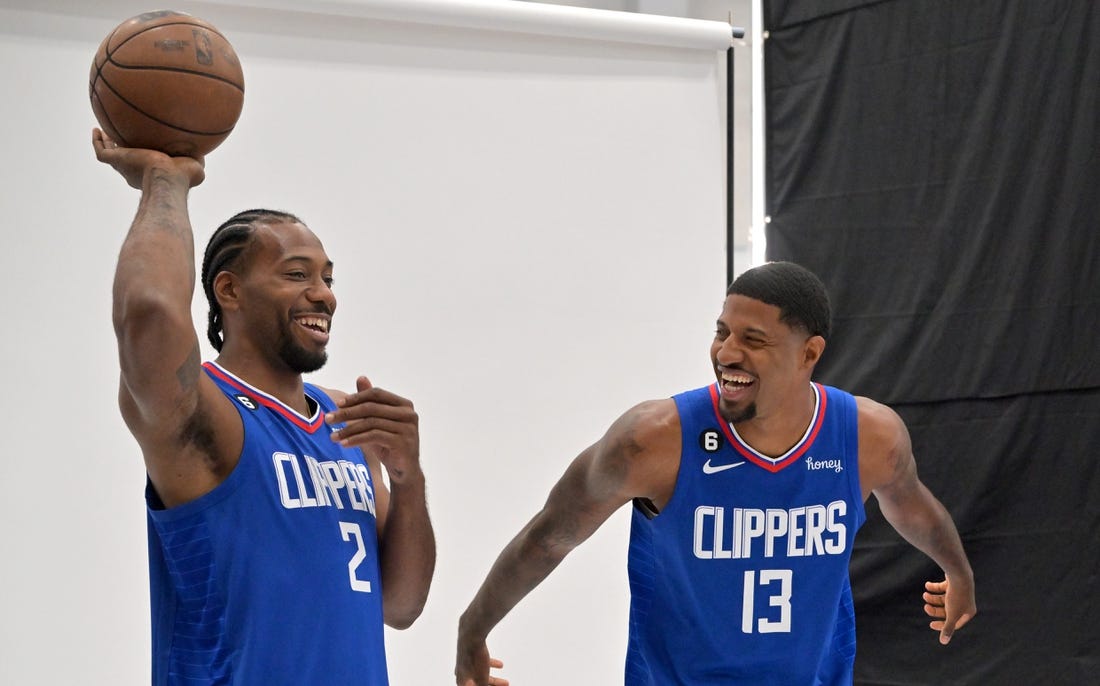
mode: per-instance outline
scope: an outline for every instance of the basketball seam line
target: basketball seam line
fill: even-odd
[[[104,66],[109,63],[119,69],[124,70],[149,70],[166,71],[187,74],[203,77],[222,82],[233,87],[243,93],[244,89],[243,86],[237,84],[227,78],[205,72],[178,67],[172,67],[148,65],[125,65],[115,61],[109,54]],[[103,67],[97,67],[97,75],[105,80],[102,74]]]
[[[152,115],[137,106],[126,98],[113,87],[107,79],[102,77],[98,79],[104,83],[121,101],[140,114],[156,122],[168,127],[187,133],[206,136],[216,136],[230,133],[236,125],[222,131],[210,132],[189,129],[170,123]]]
[[[118,139],[116,142],[121,144],[125,147],[132,147],[128,141],[119,133],[118,129],[106,108],[103,105],[102,100],[93,88],[91,95],[92,98],[99,100],[104,118],[106,119],[112,134]]]

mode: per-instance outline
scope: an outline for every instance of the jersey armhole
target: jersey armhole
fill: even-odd
[[[649,520],[653,520],[656,516],[660,514],[660,510],[656,506],[650,498],[637,497],[633,499],[633,504],[634,508]]]

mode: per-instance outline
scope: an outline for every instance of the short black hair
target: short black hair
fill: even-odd
[[[831,315],[829,298],[824,284],[819,277],[809,270],[792,262],[779,261],[768,263],[749,269],[737,277],[727,290],[727,295],[742,295],[779,308],[781,321],[792,327],[798,327],[813,335],[819,335],[828,340],[831,328]]]
[[[205,250],[201,273],[202,284],[209,306],[207,337],[214,349],[220,351],[224,343],[222,335],[222,312],[213,290],[213,282],[219,272],[239,268],[241,256],[252,242],[256,225],[268,222],[277,223],[281,222],[302,223],[300,219],[294,215],[286,212],[266,209],[252,209],[238,213],[219,226],[212,235]]]

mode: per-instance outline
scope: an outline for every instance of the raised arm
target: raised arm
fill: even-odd
[[[507,683],[489,676],[489,654],[486,644],[487,635],[512,608],[554,570],[567,554],[592,535],[614,511],[634,498],[648,498],[661,507],[668,500],[674,487],[680,454],[680,428],[678,415],[671,399],[643,403],[631,409],[616,421],[599,441],[582,452],[570,465],[550,493],[544,506],[504,549],[460,620],[455,675],[458,686],[482,686]]]
[[[328,423],[348,422],[346,427],[332,434],[333,440],[362,449],[368,463],[374,484],[383,595],[383,618],[386,624],[397,629],[407,628],[419,617],[426,602],[434,572],[436,553],[434,534],[427,507],[425,477],[419,461],[419,419],[411,401],[383,389],[374,387],[365,376],[357,379],[357,392],[349,395],[329,390],[339,408],[325,417]],[[381,471],[384,465],[391,488],[386,488]]]
[[[864,498],[873,492],[884,516],[903,538],[934,560],[945,573],[944,581],[926,583],[925,611],[935,619],[929,625],[940,634],[940,642],[947,645],[956,629],[963,627],[977,612],[972,571],[953,520],[944,507],[919,479],[908,431],[901,419],[891,408],[863,397],[857,399],[859,410],[859,444],[860,474]]]
[[[188,189],[204,181],[203,161],[185,157],[170,157],[157,151],[121,148],[99,130],[93,131],[93,146],[98,160],[115,168],[131,186],[142,191],[137,212],[120,252],[113,285],[113,320],[119,348],[120,376],[119,403],[123,417],[142,448],[149,476],[166,506],[196,498],[216,486],[220,477],[209,468],[223,452],[232,452],[233,417],[224,411],[203,412],[204,406],[216,401],[210,389],[203,391],[199,348],[190,310],[195,279],[194,248],[187,207]],[[238,422],[235,435],[239,444],[241,430]]]

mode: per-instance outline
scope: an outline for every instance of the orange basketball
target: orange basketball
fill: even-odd
[[[102,42],[93,61],[89,86],[92,109],[102,129],[121,146],[156,149],[172,155],[204,156],[224,141],[236,125],[243,107],[244,83],[240,62],[230,42],[210,23],[181,12],[165,10],[142,14],[122,22]]]

